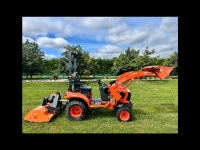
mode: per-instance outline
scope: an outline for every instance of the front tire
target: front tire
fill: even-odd
[[[132,119],[132,115],[130,109],[126,107],[121,107],[120,109],[119,107],[116,113],[116,116],[119,121],[123,122],[127,122],[131,120]]]
[[[77,120],[84,120],[86,116],[87,112],[87,109],[84,103],[80,101],[75,100],[68,103],[70,104],[67,104],[66,109],[66,115],[68,119],[72,121]]]

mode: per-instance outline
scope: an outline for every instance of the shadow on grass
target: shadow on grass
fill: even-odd
[[[114,110],[110,110],[107,108],[99,108],[101,109],[96,109],[92,110],[94,109],[89,109],[87,118],[85,119],[89,120],[94,119],[98,117],[99,118],[114,117],[116,117],[115,111]]]
[[[87,117],[84,119],[87,120],[99,119],[108,118],[116,118],[116,114],[115,110],[110,110],[107,108],[103,108],[99,109],[95,109],[94,111],[94,113],[92,109],[89,109]],[[178,108],[177,105],[173,104],[161,104],[159,106],[155,106],[153,107],[156,111],[157,112],[161,112],[159,111],[170,113],[176,113],[178,112]],[[146,112],[141,109],[134,109],[134,108],[131,110],[132,114],[132,120],[130,121],[136,121],[137,119],[137,115],[147,115],[147,112]],[[55,122],[64,117],[65,119],[69,119],[66,117],[65,110],[62,110],[60,113],[55,116],[48,122],[44,122],[44,123]]]
[[[101,109],[97,109],[93,110],[94,109],[89,109],[87,116],[85,119],[86,120],[91,120],[99,118],[99,119],[108,118],[116,118],[116,114],[115,110],[110,110],[107,108],[99,108]],[[136,121],[137,119],[137,115],[146,115],[148,114],[144,111],[140,109],[134,109],[134,108],[131,110],[132,114],[132,120],[130,121]],[[60,119],[64,117],[67,119],[69,118],[66,117],[65,110],[63,110],[59,113],[61,114],[58,114],[52,118],[49,122],[55,122]],[[173,107],[174,109],[174,106],[170,106],[170,105],[167,107]],[[155,109],[162,109],[161,107],[159,108],[159,107]],[[164,104],[162,105],[166,105],[168,104]]]
[[[148,114],[144,111],[140,109],[132,109],[132,121],[136,121],[137,119],[137,115],[140,114],[144,115]]]
[[[134,114],[141,114],[145,115],[148,114],[144,111],[140,109],[133,109],[132,112]]]
[[[86,119],[89,120],[91,120],[97,118],[97,117],[101,119],[101,118],[112,117],[116,117],[116,112],[115,110],[111,110],[104,108],[100,109],[98,109],[94,110],[94,112],[91,110],[89,110],[88,115]],[[132,114],[132,120],[130,121],[136,121],[137,119],[137,114],[142,114],[146,115],[146,112],[143,111],[139,109],[133,109],[131,110]]]

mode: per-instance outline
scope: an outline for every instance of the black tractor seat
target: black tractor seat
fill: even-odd
[[[91,93],[92,91],[92,87],[88,86],[82,86],[74,88],[74,92],[81,91],[82,92],[87,91]]]

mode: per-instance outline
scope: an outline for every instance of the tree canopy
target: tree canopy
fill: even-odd
[[[25,43],[22,43],[22,73],[25,73],[27,78],[28,78],[28,75],[30,75],[32,79],[32,75],[37,74],[35,73],[43,72],[42,63],[42,61],[44,54],[40,49],[37,44],[38,43],[32,42],[34,43],[30,43],[28,39],[27,39]]]
[[[68,53],[69,51],[73,52],[77,52],[78,54],[76,61],[77,65],[77,70],[80,76],[82,75],[86,75],[107,74],[116,74],[118,75],[128,71],[135,71],[139,70],[143,67],[152,65],[156,65],[173,66],[174,68],[171,74],[178,75],[178,52],[175,52],[167,58],[160,58],[159,56],[151,57],[155,53],[154,49],[148,51],[148,46],[140,56],[140,50],[130,49],[132,48],[128,47],[123,54],[122,52],[118,57],[111,58],[113,59],[97,58],[91,57],[87,51],[83,51],[80,45],[74,46],[67,45],[65,48],[66,50],[60,54],[64,57],[60,58],[56,58],[49,60],[43,60],[44,53],[38,48],[38,46],[35,42],[31,43],[27,40],[26,42],[22,44],[22,72],[27,75],[31,75],[38,73],[65,73],[66,77],[68,74]],[[74,60],[72,59],[72,65]],[[73,67],[72,70],[73,72]]]

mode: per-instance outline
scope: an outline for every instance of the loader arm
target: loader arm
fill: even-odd
[[[121,75],[116,79],[114,84],[111,85],[115,88],[117,88],[119,85],[120,87],[126,82],[127,82],[123,87],[122,89],[121,87],[119,93],[125,89],[134,79],[140,79],[142,77],[157,77],[162,80],[168,76],[173,69],[175,67],[158,66],[148,66],[143,68],[142,67],[141,71],[132,71],[126,72]]]

